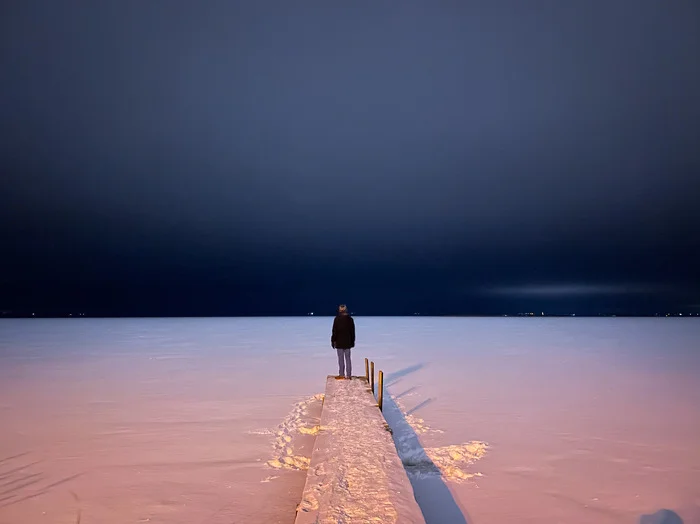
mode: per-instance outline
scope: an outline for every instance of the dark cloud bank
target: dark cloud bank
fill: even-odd
[[[700,5],[696,2],[493,2],[441,5],[425,2],[352,4],[261,2],[170,2],[7,2],[0,9],[0,129],[1,309],[86,310],[94,314],[271,314],[330,313],[339,301],[365,314],[500,314],[527,310],[646,313],[699,304],[700,233]]]

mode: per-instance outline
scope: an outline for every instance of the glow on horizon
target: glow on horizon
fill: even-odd
[[[489,295],[502,296],[545,297],[576,297],[589,296],[643,294],[664,291],[658,286],[643,284],[618,284],[614,285],[600,284],[568,283],[570,284],[536,284],[492,287],[483,289],[482,292]]]

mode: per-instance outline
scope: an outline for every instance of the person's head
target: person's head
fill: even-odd
[[[341,304],[338,308],[338,313],[343,314],[347,314],[347,307],[345,304]]]

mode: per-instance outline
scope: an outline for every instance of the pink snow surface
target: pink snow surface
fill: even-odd
[[[334,376],[329,376],[326,383],[326,390],[319,433],[316,438],[306,483],[295,524],[325,524],[373,522],[379,524],[424,524],[425,520],[414,497],[412,487],[399,457],[388,427],[365,380],[357,378],[350,380],[336,380]]]
[[[207,321],[200,321],[196,330],[187,319],[167,322],[155,320],[141,322],[133,331],[135,321],[104,320],[105,328],[89,334],[85,328],[99,321],[64,321],[46,328],[50,321],[39,321],[31,326],[32,330],[47,329],[40,339],[27,330],[0,361],[0,524],[76,524],[80,517],[80,524],[292,524],[305,480],[305,471],[289,469],[273,470],[264,463],[275,455],[271,435],[297,400],[306,396],[306,388],[296,376],[271,376],[269,358],[239,355],[232,349],[217,353]],[[243,340],[236,323],[223,322],[226,344],[234,346]],[[310,452],[312,436],[300,444],[300,453]],[[309,386],[313,391],[322,389],[324,374]],[[0,338],[10,327],[0,320]],[[290,365],[290,374],[299,371]]]
[[[163,524],[292,524],[304,488],[326,375],[337,371],[336,355],[329,342],[330,318],[0,320],[0,524],[77,524]],[[639,524],[641,516],[666,508],[675,511],[686,524],[700,523],[700,321],[694,319],[472,318],[378,318],[355,316],[359,343],[353,354],[355,372],[363,373],[363,356],[385,372],[385,417],[394,430],[395,442],[427,524],[625,524]]]

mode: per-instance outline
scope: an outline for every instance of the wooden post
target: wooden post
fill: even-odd
[[[378,406],[381,412],[383,405],[383,371],[380,370],[378,374]]]
[[[364,359],[365,363],[365,377],[368,384],[369,382],[369,362],[368,358],[366,358]]]
[[[373,360],[370,364],[370,384],[371,390],[373,394],[375,393],[374,382],[374,375],[375,377],[374,368],[374,363]]]

